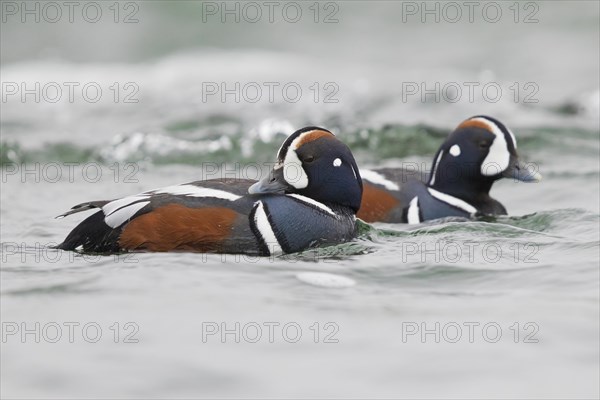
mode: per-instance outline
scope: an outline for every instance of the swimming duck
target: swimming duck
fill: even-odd
[[[507,215],[506,209],[500,202],[489,195],[493,183],[502,178],[510,178],[525,182],[539,182],[542,176],[536,171],[527,168],[519,159],[515,136],[503,123],[491,117],[481,115],[472,117],[464,121],[452,132],[441,146],[434,157],[430,173],[391,168],[361,171],[364,182],[362,205],[357,216],[367,222],[416,223],[446,217],[464,217],[468,218],[478,215]]]
[[[324,244],[335,244],[351,240],[356,236],[355,214],[359,210],[362,193],[362,180],[354,158],[348,147],[327,130],[319,127],[307,127],[297,131],[286,139],[279,150],[276,164],[265,178],[258,182],[241,179],[215,179],[188,183],[156,189],[114,200],[86,202],[75,206],[60,217],[92,209],[99,210],[74,228],[58,248],[65,250],[79,250],[84,252],[109,253],[128,251],[189,251],[219,253],[240,253],[266,256],[300,251]]]

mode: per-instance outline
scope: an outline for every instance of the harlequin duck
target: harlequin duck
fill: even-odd
[[[364,186],[362,205],[357,216],[367,222],[399,222],[412,224],[434,219],[453,216],[462,217],[471,217],[477,215],[503,215],[507,213],[505,207],[498,201],[489,196],[489,192],[494,182],[505,177],[527,182],[537,182],[542,179],[540,174],[527,168],[519,161],[516,140],[513,134],[504,124],[489,116],[474,116],[461,123],[449,136],[436,153],[431,170],[429,174],[403,169],[383,169],[371,171],[361,170]]]
[[[296,252],[322,244],[334,244],[350,240],[356,236],[355,215],[361,205],[362,181],[355,161],[350,149],[325,128],[307,127],[297,131],[287,138],[279,150],[277,163],[267,177],[260,182],[236,179],[219,179],[194,182],[152,190],[112,201],[95,201],[77,205],[59,217],[94,208],[100,209],[77,226],[57,248],[66,250],[105,253],[128,251],[187,251],[267,255]]]

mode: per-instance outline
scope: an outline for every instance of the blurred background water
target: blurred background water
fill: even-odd
[[[85,2],[13,2],[1,1],[1,159],[2,163],[0,304],[2,323],[1,394],[3,398],[326,397],[522,397],[590,398],[599,396],[599,289],[600,57],[599,2],[591,1],[477,2],[471,12],[463,3],[370,1],[310,2],[211,2],[189,1]],[[350,145],[362,167],[416,164],[426,169],[444,136],[463,119],[476,114],[494,115],[514,130],[522,157],[537,165],[545,180],[533,186],[503,180],[493,187],[493,195],[504,203],[512,217],[470,222],[442,221],[420,226],[362,225],[360,237],[353,243],[270,260],[191,254],[141,254],[113,257],[82,256],[51,250],[83,216],[57,221],[52,218],[81,201],[117,197],[165,185],[222,175],[252,177],[244,166],[272,162],[284,136],[307,124],[326,126]],[[257,324],[263,336],[252,344]],[[457,324],[463,335],[453,343]],[[298,326],[303,335],[292,343]],[[92,342],[98,327],[102,337]]]

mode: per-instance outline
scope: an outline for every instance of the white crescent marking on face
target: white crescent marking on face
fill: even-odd
[[[436,173],[439,166],[440,161],[444,153],[445,152],[441,151],[440,152],[435,162],[434,169],[432,172],[431,178],[429,184],[431,186],[435,183]]]
[[[337,158],[333,161],[333,166],[335,167],[339,167],[343,164],[342,163],[341,159]]]
[[[117,228],[125,222],[131,219],[135,214],[138,211],[151,202],[147,201],[143,201],[126,206],[115,211],[105,218],[105,223],[113,228]]]
[[[459,145],[457,143],[450,148],[449,152],[452,156],[457,157],[461,154],[461,150]]]
[[[516,139],[512,131],[507,127],[506,128],[512,140],[515,150],[517,149],[517,144]]]
[[[481,166],[480,171],[482,175],[487,176],[497,175],[508,168],[510,159],[510,155],[504,134],[496,124],[489,120],[484,118],[474,118],[473,120],[483,123],[487,126],[489,131],[495,135],[495,137],[489,149],[488,153]]]
[[[418,197],[416,196],[410,201],[409,206],[409,208],[407,214],[407,220],[409,224],[417,224],[421,222],[420,219],[419,214]]]
[[[387,179],[381,174],[371,170],[362,170],[360,173],[362,178],[372,183],[380,185],[385,187],[386,189],[396,191],[400,190],[400,187],[395,183]]]
[[[354,176],[356,180],[357,178],[358,180],[358,175],[356,170],[354,166],[354,165],[351,164],[351,168]]]
[[[283,251],[279,242],[274,232],[266,214],[263,203],[262,201],[257,201],[257,208],[254,217],[254,222],[256,226],[262,237],[262,238],[270,253],[270,255],[282,254]]]
[[[453,196],[437,191],[431,188],[428,188],[429,193],[434,197],[441,201],[451,205],[460,209],[470,214],[475,214],[477,211],[477,209],[466,202]]]

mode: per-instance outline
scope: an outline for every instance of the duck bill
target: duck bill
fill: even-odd
[[[285,180],[283,174],[283,168],[273,168],[269,173],[269,174],[259,181],[250,186],[248,190],[248,194],[263,194],[272,193],[281,194],[285,193],[289,186]]]
[[[503,177],[507,178],[511,178],[520,181],[529,183],[534,182],[540,182],[542,179],[542,175],[534,169],[534,165],[527,166],[518,159],[513,162],[511,162],[511,166],[502,173]]]

